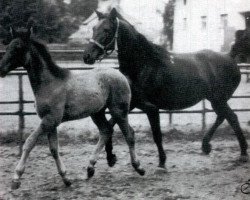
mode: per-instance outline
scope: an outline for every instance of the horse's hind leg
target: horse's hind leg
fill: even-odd
[[[134,130],[129,126],[128,121],[128,110],[129,112],[128,106],[129,108],[128,104],[124,103],[121,103],[113,107],[109,108],[112,116],[115,120],[120,128],[123,134],[128,145],[131,159],[131,163],[134,168],[140,175],[144,175],[145,174],[145,170],[144,169],[140,167],[140,162],[136,159],[135,146]]]
[[[59,146],[57,133],[56,126],[52,131],[47,134],[49,142],[49,147],[52,155],[55,160],[57,166],[58,172],[62,178],[64,183],[66,186],[70,186],[72,184],[66,176],[66,169],[62,161],[58,151]]]
[[[210,141],[211,140],[213,135],[217,128],[221,125],[225,118],[222,116],[218,115],[215,122],[208,132],[207,132],[203,138],[202,145],[202,150],[205,154],[209,154],[211,152],[211,148]]]
[[[239,124],[238,118],[237,116],[228,105],[226,102],[222,104],[221,102],[219,103],[217,107],[217,111],[216,111],[218,115],[223,116],[229,123],[233,129],[239,142],[241,150],[241,154],[240,161],[245,161],[245,163],[248,159],[248,156],[247,151],[248,145],[246,140],[244,136],[241,128]]]
[[[88,178],[91,178],[94,174],[95,170],[94,167],[97,161],[99,155],[101,151],[104,147],[107,142],[111,136],[113,129],[108,122],[105,116],[105,109],[104,109],[99,112],[91,116],[92,119],[97,126],[99,130],[100,134],[99,136],[99,140],[96,147],[94,152],[89,162],[90,162],[88,168],[87,167]]]

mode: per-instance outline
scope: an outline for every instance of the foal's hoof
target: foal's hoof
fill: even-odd
[[[69,179],[64,179],[63,181],[66,187],[70,187],[72,183],[71,182]]]
[[[202,145],[202,150],[204,154],[208,155],[211,151],[211,144],[203,142]]]
[[[92,167],[88,167],[87,169],[87,173],[88,179],[92,178],[95,172],[95,169]]]
[[[12,180],[11,187],[12,190],[15,190],[19,188],[21,184],[22,183],[18,180]]]
[[[113,154],[109,157],[107,157],[107,160],[109,167],[112,167],[116,164],[117,158],[115,154]]]
[[[145,170],[142,168],[137,168],[136,170],[139,175],[144,176],[145,174]]]
[[[244,163],[249,161],[249,156],[247,155],[241,155],[239,159],[240,162]]]

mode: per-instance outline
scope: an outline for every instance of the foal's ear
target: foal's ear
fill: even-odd
[[[116,8],[112,8],[112,9],[110,13],[109,17],[111,20],[115,20],[117,16],[117,12]]]
[[[95,11],[95,12],[99,20],[104,18],[106,16],[104,14],[96,10]]]

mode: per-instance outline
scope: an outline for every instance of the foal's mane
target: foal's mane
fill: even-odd
[[[64,69],[56,65],[51,56],[45,44],[44,44],[40,41],[36,39],[33,38],[29,40],[31,41],[31,42],[35,48],[37,52],[31,52],[36,54],[37,53],[46,61],[49,71],[56,77],[62,79],[66,78],[68,74],[68,70],[66,69]]]

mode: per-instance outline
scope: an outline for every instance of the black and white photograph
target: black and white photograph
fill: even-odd
[[[0,200],[162,200],[250,200],[250,165],[248,144],[250,144],[250,0],[0,0]]]

